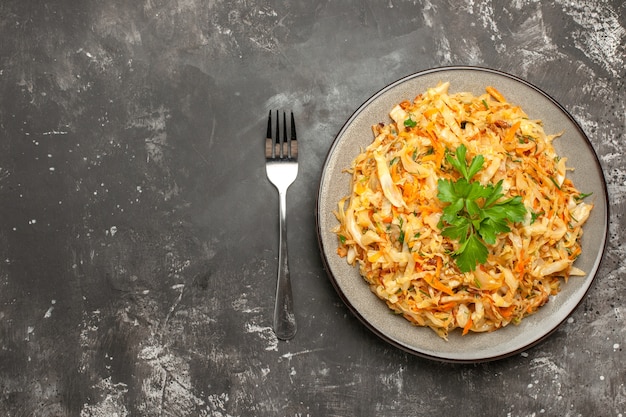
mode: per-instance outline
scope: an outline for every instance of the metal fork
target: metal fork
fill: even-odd
[[[287,123],[285,111],[283,112],[282,135],[280,127],[279,112],[276,111],[275,135],[272,137],[272,111],[270,110],[268,119],[267,132],[265,144],[266,168],[266,173],[269,180],[276,188],[279,194],[279,242],[278,275],[274,314],[274,330],[277,338],[284,340],[292,339],[296,332],[296,323],[293,304],[293,299],[288,259],[287,240],[286,207],[286,196],[288,187],[295,181],[298,171],[298,146],[293,112],[291,112],[291,133],[289,138],[287,134]]]

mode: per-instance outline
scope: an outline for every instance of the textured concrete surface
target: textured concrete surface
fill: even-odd
[[[516,416],[626,416],[624,298],[626,271],[626,158],[623,149],[626,138],[626,6],[621,0],[459,0],[312,1],[94,0],[25,1],[3,0],[0,5],[0,414],[6,416],[408,416],[455,415]],[[412,356],[384,343],[358,322],[340,301],[322,267],[316,241],[314,215],[317,186],[326,152],[343,123],[364,100],[387,84],[415,71],[452,64],[479,65],[505,71],[530,81],[560,102],[585,129],[601,161],[610,193],[610,241],[595,284],[580,307],[549,339],[520,355],[499,361],[473,365],[442,364]],[[301,154],[300,174],[289,194],[289,242],[299,333],[290,342],[277,341],[271,329],[277,256],[277,195],[265,177],[262,149],[267,111],[292,108],[297,115]]]

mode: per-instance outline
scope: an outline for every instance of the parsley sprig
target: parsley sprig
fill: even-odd
[[[522,222],[526,213],[521,197],[517,196],[502,200],[502,179],[498,183],[484,186],[477,181],[472,181],[473,177],[480,171],[484,163],[484,157],[480,155],[475,156],[468,165],[466,159],[466,148],[463,144],[455,150],[455,157],[448,151],[446,155],[446,161],[462,176],[458,180],[438,179],[438,198],[445,203],[449,203],[444,209],[439,225],[442,230],[442,235],[459,241],[459,248],[452,253],[457,265],[462,272],[469,272],[475,270],[477,265],[485,263],[489,252],[486,244],[495,244],[497,235],[511,231],[507,223]]]

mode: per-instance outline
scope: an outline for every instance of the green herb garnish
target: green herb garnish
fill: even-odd
[[[415,121],[410,117],[404,121],[404,126],[410,128],[415,127],[417,124],[417,122]]]
[[[531,211],[531,217],[530,224],[534,224],[538,217],[545,214],[545,212],[544,211],[538,212]]]
[[[475,156],[468,166],[466,159],[466,149],[464,145],[460,145],[455,152],[455,158],[449,151],[446,155],[446,160],[462,177],[455,181],[443,179],[438,180],[438,198],[445,203],[450,203],[444,208],[440,223],[442,230],[442,235],[459,241],[460,245],[452,254],[461,272],[469,272],[475,270],[477,265],[485,263],[489,252],[486,244],[495,244],[497,235],[511,231],[507,223],[522,222],[526,213],[521,197],[517,196],[503,200],[502,181],[484,186],[477,181],[470,180],[481,170],[485,160],[482,155]]]
[[[405,231],[402,229],[404,221],[402,217],[398,217],[399,226],[400,230],[398,241],[401,243],[399,244],[404,244],[405,236]]]
[[[553,184],[557,189],[561,190],[561,187],[553,177],[549,177],[549,178]]]

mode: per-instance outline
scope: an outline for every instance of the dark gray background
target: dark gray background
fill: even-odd
[[[626,7],[620,0],[589,0],[331,1],[73,0],[43,1],[5,0],[0,3],[0,414],[8,416],[351,416],[355,415],[620,416],[626,414],[624,315],[626,164],[623,148],[626,131],[625,75]],[[610,241],[595,284],[581,306],[548,340],[522,354],[499,361],[475,365],[442,364],[412,356],[384,343],[355,319],[339,299],[322,268],[314,224],[316,193],[324,158],[337,131],[359,105],[386,84],[420,70],[452,64],[480,65],[508,72],[530,81],[560,102],[584,128],[598,154],[608,183],[611,212]],[[291,342],[277,341],[271,329],[277,258],[277,194],[265,177],[263,142],[268,109],[294,109],[300,136],[300,173],[288,196],[290,253],[299,333]]]

